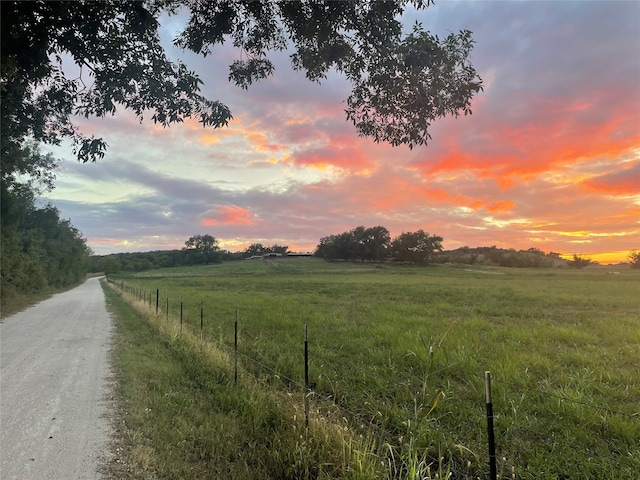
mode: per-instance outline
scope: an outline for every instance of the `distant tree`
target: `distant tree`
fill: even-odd
[[[628,257],[630,262],[630,267],[636,269],[640,269],[640,251],[636,250],[634,250],[630,252]]]
[[[335,253],[334,255],[335,247],[335,235],[330,235],[321,238],[314,252],[314,256],[322,258],[328,260],[335,258]]]
[[[253,243],[247,247],[244,252],[244,257],[247,258],[254,256],[260,256],[265,254],[269,252],[269,249],[260,243]]]
[[[339,259],[346,261],[354,258],[354,254],[357,250],[357,246],[354,242],[353,230],[349,232],[344,232],[339,234],[322,237],[319,244],[316,248],[314,255],[328,260]]]
[[[574,268],[579,269],[584,268],[593,263],[592,262],[592,261],[586,258],[581,257],[576,254],[574,254],[572,260],[567,260],[567,266],[570,268]]]
[[[361,241],[364,247],[364,259],[372,261],[382,261],[386,259],[388,254],[388,249],[391,242],[391,238],[389,230],[382,226],[374,226],[365,229],[361,238]]]
[[[353,231],[349,232],[344,232],[335,236],[334,241],[334,258],[338,258],[347,261],[355,258],[359,248],[355,245]]]
[[[185,243],[183,250],[187,252],[192,263],[199,264],[207,264],[214,263],[219,261],[219,248],[216,239],[210,235],[207,234],[203,235],[196,235],[188,239]]]
[[[232,252],[228,250],[224,249],[225,250],[220,250],[220,262],[234,261],[242,260],[246,257],[243,251],[237,252]]]
[[[288,252],[288,246],[284,245],[275,244],[270,247],[269,246],[269,251],[273,253],[278,253],[284,255]]]
[[[390,236],[389,232],[385,227],[381,226],[369,227],[359,226],[349,231],[321,238],[319,243],[313,255],[327,259],[333,259],[371,261],[384,261],[387,257],[387,252],[390,242]]]
[[[365,238],[366,236],[366,228],[363,226],[359,226],[346,233],[345,238],[346,241],[348,238],[348,247],[350,251],[349,257],[354,260],[361,259],[359,260],[364,261],[366,254]]]
[[[100,265],[100,270],[104,272],[105,275],[110,275],[120,273],[122,267],[118,259],[114,256],[110,255],[103,258],[99,265]]]
[[[443,250],[442,244],[443,238],[435,235],[431,236],[422,230],[414,232],[405,232],[401,234],[392,241],[389,250],[390,256],[394,261],[421,264],[426,264],[431,263],[434,253]]]

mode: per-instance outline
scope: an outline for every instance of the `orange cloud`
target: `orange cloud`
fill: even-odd
[[[203,134],[199,136],[199,139],[202,144],[206,146],[209,146],[214,144],[218,144],[220,141],[220,137],[214,134],[206,133],[208,134]]]
[[[203,218],[200,223],[203,226],[212,226],[224,224],[225,225],[250,225],[254,223],[254,220],[250,211],[241,207],[233,205],[227,205],[225,206],[219,206],[214,209],[212,216],[208,216]]]
[[[640,138],[638,134],[638,114],[625,103],[615,102],[607,94],[600,92],[590,92],[595,101],[589,102],[578,99],[545,98],[526,92],[513,92],[505,101],[513,110],[501,113],[482,108],[485,102],[480,102],[480,109],[473,114],[473,122],[467,120],[445,119],[438,125],[432,143],[410,164],[426,176],[447,172],[470,171],[478,178],[492,178],[501,189],[517,187],[520,180],[532,178],[562,166],[591,162],[595,159],[620,157],[640,147]]]
[[[265,151],[276,152],[289,149],[286,145],[278,145],[270,143],[268,136],[262,133],[253,131],[245,132],[245,137],[249,142],[257,151],[261,152]]]
[[[486,210],[493,213],[500,212],[506,212],[511,210],[515,207],[515,203],[511,200],[495,200],[485,205]]]
[[[291,157],[291,162],[298,167],[308,167],[323,170],[333,167],[345,170],[365,171],[370,169],[373,165],[373,161],[361,151],[349,147],[343,148],[330,145],[325,147],[308,149],[295,152]]]
[[[582,182],[581,186],[588,190],[616,195],[640,195],[640,161],[635,165],[602,175],[591,178]]]

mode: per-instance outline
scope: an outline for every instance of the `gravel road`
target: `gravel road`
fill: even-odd
[[[108,378],[110,373],[108,355],[112,324],[98,278],[92,278],[77,288],[57,295],[3,321],[0,330],[0,479],[40,480],[93,479],[102,478],[98,471],[109,443],[110,429],[108,418]]]

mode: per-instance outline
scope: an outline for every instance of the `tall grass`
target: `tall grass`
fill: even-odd
[[[233,322],[239,309],[241,363],[250,378],[258,379],[261,393],[282,397],[273,411],[284,412],[291,407],[299,423],[304,324],[309,326],[314,415],[331,434],[305,437],[305,449],[311,441],[321,456],[307,456],[289,478],[323,478],[318,466],[324,464],[320,457],[331,456],[332,472],[326,478],[352,478],[356,471],[366,478],[477,478],[487,474],[483,384],[482,373],[489,369],[494,377],[494,412],[502,478],[633,478],[640,467],[640,373],[637,366],[640,350],[639,275],[628,269],[614,276],[601,269],[579,271],[502,269],[422,268],[367,264],[329,263],[307,258],[238,262],[217,266],[149,272],[121,280],[136,287],[162,291],[161,314],[168,294],[171,325],[165,336],[183,342],[176,334],[179,300],[184,302],[184,331],[199,336],[201,304],[205,310],[204,335],[206,342],[229,354],[234,339]],[[293,453],[299,446],[289,444],[278,451],[271,444],[267,450],[280,458],[280,465],[301,462]],[[281,424],[300,426],[287,413]],[[188,350],[198,352],[197,340]]]

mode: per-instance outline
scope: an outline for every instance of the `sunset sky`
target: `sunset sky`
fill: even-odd
[[[94,164],[77,164],[67,147],[51,149],[64,162],[49,200],[84,234],[95,254],[180,248],[191,235],[212,234],[222,247],[236,252],[253,243],[284,244],[297,251],[313,250],[321,237],[363,226],[384,225],[393,235],[420,229],[444,237],[444,249],[483,246],[575,253],[604,263],[624,261],[631,250],[640,248],[640,2],[636,1],[501,1],[442,1],[424,11],[408,11],[402,19],[408,27],[417,19],[426,29],[442,35],[465,28],[472,31],[476,45],[471,59],[484,81],[484,90],[473,101],[471,116],[442,119],[432,125],[430,145],[409,150],[359,138],[343,113],[350,86],[340,77],[332,74],[318,86],[291,69],[286,52],[274,56],[276,75],[243,91],[228,82],[228,65],[242,53],[228,44],[203,59],[170,46],[181,18],[162,18],[162,36],[173,58],[183,58],[204,80],[203,94],[226,104],[235,116],[227,129],[203,129],[193,121],[163,129],[150,121],[140,124],[124,110],[107,119],[77,120],[82,132],[103,137],[110,146],[105,158]]]

